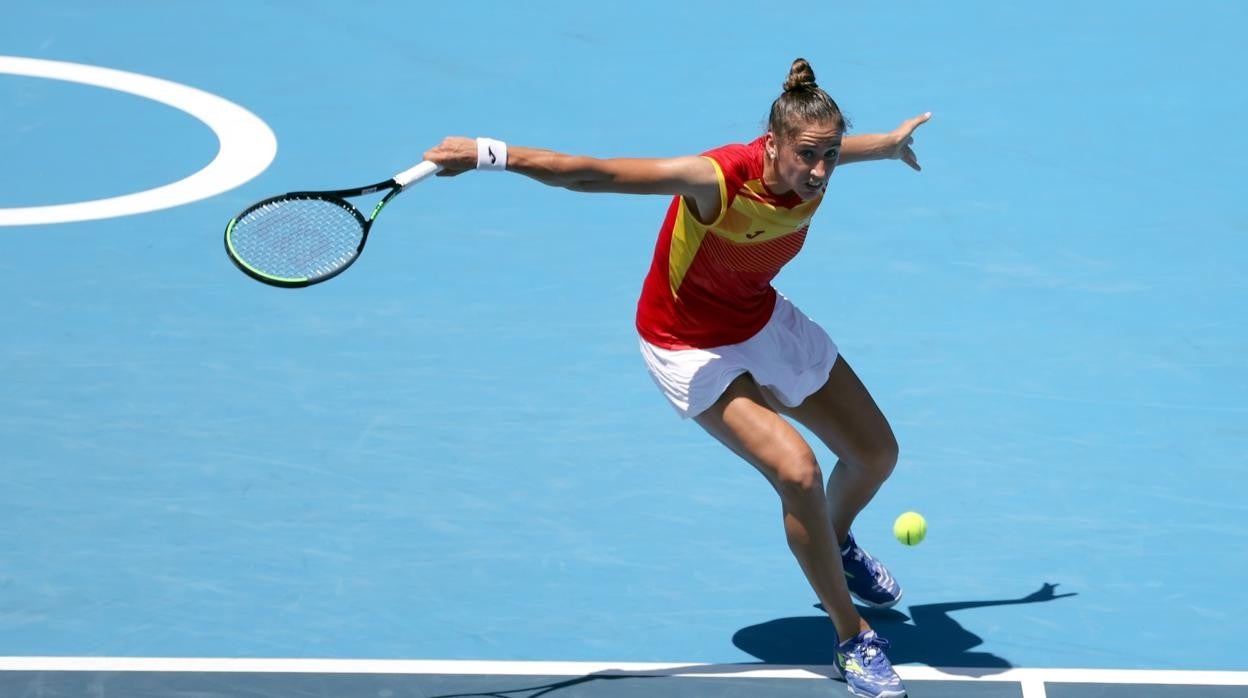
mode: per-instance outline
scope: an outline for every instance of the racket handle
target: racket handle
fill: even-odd
[[[431,161],[422,161],[422,162],[396,175],[392,178],[399,186],[401,191],[436,173],[443,168],[439,165]]]

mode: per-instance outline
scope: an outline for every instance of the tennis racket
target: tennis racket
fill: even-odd
[[[224,237],[226,252],[235,265],[248,276],[267,284],[282,287],[304,287],[331,279],[344,271],[360,256],[367,240],[369,231],[379,212],[396,195],[440,170],[441,166],[433,162],[424,161],[386,181],[354,189],[291,192],[260,201],[246,208],[228,223]],[[388,190],[367,218],[346,199],[375,193]]]

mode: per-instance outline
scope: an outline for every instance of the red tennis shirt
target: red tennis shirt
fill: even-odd
[[[721,207],[713,223],[701,224],[680,195],[674,197],[658,236],[654,257],[639,299],[636,324],[641,337],[652,344],[669,349],[706,348],[742,342],[757,333],[769,321],[777,295],[770,282],[803,245],[810,221],[823,196],[805,202],[795,193],[773,195],[763,183],[763,137],[750,143],[723,146],[702,154],[714,164],[719,179]]]

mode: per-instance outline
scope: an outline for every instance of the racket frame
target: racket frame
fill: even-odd
[[[239,270],[253,279],[272,286],[287,288],[301,288],[332,279],[350,267],[360,256],[367,241],[372,224],[383,207],[398,194],[427,177],[440,171],[441,167],[429,161],[424,161],[386,180],[358,188],[330,190],[298,191],[277,195],[254,203],[232,218],[225,229],[224,240],[227,255]],[[315,199],[334,204],[351,213],[361,225],[362,231],[361,239],[350,260],[331,272],[320,276],[301,278],[288,278],[271,276],[252,267],[238,255],[232,243],[231,233],[236,223],[250,213],[264,206],[280,201],[294,199]],[[346,199],[373,194],[388,189],[385,196],[377,202],[368,218],[364,217],[360,210]]]

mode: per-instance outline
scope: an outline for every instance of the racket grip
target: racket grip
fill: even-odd
[[[439,165],[431,161],[422,161],[422,162],[396,175],[392,178],[399,186],[401,191],[436,173],[443,168]]]

